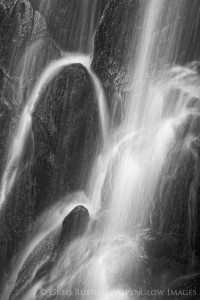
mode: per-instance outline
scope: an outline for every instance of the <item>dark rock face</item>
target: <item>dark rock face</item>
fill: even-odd
[[[7,129],[8,129],[10,125],[11,117],[13,113],[12,108],[13,110],[13,108],[10,102],[2,95],[0,95],[0,136],[0,163],[3,168],[4,164],[4,159],[6,152],[7,140],[8,138],[7,133]],[[2,174],[2,170],[0,170],[0,175]]]
[[[151,217],[151,223],[149,225],[154,233],[158,234],[156,239],[159,244],[155,247],[160,250],[164,258],[167,254],[168,249],[170,249],[169,259],[174,259],[174,261],[187,265],[192,257],[199,257],[199,243],[200,237],[199,214],[199,206],[200,208],[199,195],[200,186],[199,181],[199,158],[200,152],[198,138],[199,134],[199,127],[200,121],[199,117],[190,117],[187,121],[177,132],[176,142],[173,149],[168,158],[170,162],[171,159],[170,165],[167,166],[160,181],[153,211]],[[187,149],[185,144],[192,136],[193,133],[193,141]],[[200,265],[196,263],[196,269]]]
[[[11,3],[10,1],[0,3],[5,15],[0,26],[0,34],[3,41],[0,46],[0,68],[1,72],[0,91],[0,102],[1,110],[0,123],[1,127],[0,134],[1,139],[0,146],[0,160],[1,166],[0,175],[2,176],[5,166],[9,147],[20,114],[21,104],[27,101],[35,82],[42,70],[49,61],[60,57],[60,53],[47,34],[45,22],[39,13],[34,13],[29,1],[19,1]],[[35,216],[35,203],[33,198],[35,186],[31,176],[31,165],[30,161],[32,157],[34,146],[33,136],[30,135],[26,144],[24,154],[21,165],[18,172],[15,186],[9,195],[8,200],[1,214],[0,227],[0,266],[1,274],[6,264],[17,250],[19,242],[29,229]]]
[[[117,238],[111,242],[111,246],[110,250],[105,257],[106,263],[106,269],[108,281],[110,286],[115,290],[116,286],[126,287],[126,286],[133,290],[146,289],[150,282],[150,278],[151,272],[148,258],[146,256],[143,249],[137,242],[129,240],[126,241],[126,238]]]
[[[31,228],[31,225],[34,218],[34,203],[32,200],[32,185],[30,173],[29,166],[25,166],[22,170],[19,171],[15,186],[10,194],[8,198],[5,206],[1,209],[0,228],[0,246],[2,250],[2,253],[0,253],[0,271],[3,272],[5,265],[9,262],[12,257],[18,250],[19,243],[22,239],[28,232]]]
[[[177,291],[182,291],[182,295],[180,292],[177,298],[176,296],[177,299],[182,299],[184,295],[184,299],[188,300],[193,299],[193,300],[197,300],[199,299],[200,287],[200,274],[190,274],[192,275],[181,276],[180,278],[173,280],[175,281],[168,286],[168,288],[174,293],[171,292],[168,299],[173,300],[175,295],[176,295]]]
[[[200,59],[200,42],[198,37],[200,29],[200,20],[199,16],[200,10],[200,4],[198,0],[194,0],[191,5],[188,1],[184,1],[184,12],[183,16],[182,21],[183,26],[181,36],[180,34],[179,46],[178,53],[177,51],[176,63],[181,64],[185,64],[192,61],[196,61]],[[187,24],[193,24],[192,28]]]
[[[96,32],[94,52],[93,67],[95,71],[99,76],[105,87],[112,85],[117,86],[121,84],[124,78],[127,73],[128,64],[128,53],[130,49],[133,39],[134,26],[136,26],[137,20],[136,14],[137,16],[138,0],[126,0],[120,1],[114,0],[110,0],[108,5],[107,5],[102,18]]]
[[[54,44],[49,36],[45,30],[44,32],[32,33],[31,38],[34,42],[31,42],[27,45],[26,50],[22,56],[21,60],[19,62],[18,68],[18,72],[19,80],[17,80],[15,85],[15,89],[17,93],[17,100],[19,108],[20,105],[27,102],[30,95],[35,85],[36,81],[46,66],[53,60],[60,58],[60,52]],[[37,39],[37,35],[42,36],[41,38]],[[5,92],[7,92],[7,87],[5,87]]]
[[[0,25],[0,37],[1,41],[0,50],[0,67],[13,77],[15,77],[16,73],[16,65],[12,62],[19,61],[24,50],[26,46],[27,41],[31,34],[32,24],[33,20],[33,10],[29,1],[27,0],[20,0],[11,6],[9,10],[5,15]],[[2,4],[1,7],[6,8],[10,6]]]
[[[34,14],[34,18],[31,37],[31,42],[36,41],[40,39],[45,38],[47,35],[47,29],[46,22],[43,16],[38,11],[34,11],[33,14]]]
[[[0,135],[1,139],[0,146],[0,160],[1,166],[0,175],[1,175],[5,167],[8,151],[12,137],[16,129],[16,125],[20,114],[22,104],[26,102],[37,79],[44,67],[52,60],[60,57],[60,52],[55,46],[47,33],[44,18],[37,12],[34,13],[28,1],[18,1],[12,4],[10,0],[6,2],[1,2],[0,5],[2,8],[5,15],[0,25],[0,34],[3,41],[0,46],[0,98],[1,114],[0,118],[1,130]]]
[[[32,135],[28,138],[25,149],[25,155],[22,159],[15,186],[9,196],[1,218],[0,226],[1,230],[0,243],[2,247],[3,262],[9,261],[12,256],[17,250],[19,242],[30,228],[33,221],[38,214],[51,204],[59,200],[67,193],[84,189],[86,184],[96,150],[96,144],[99,139],[99,122],[97,104],[95,94],[91,80],[85,68],[81,65],[73,65],[63,69],[50,83],[44,91],[36,108],[33,118],[33,124]],[[1,270],[5,265],[1,265]]]
[[[14,288],[12,293],[10,299],[21,299],[24,292],[34,284],[46,276],[49,276],[51,271],[53,267],[56,263],[63,251],[67,251],[68,246],[69,246],[71,241],[78,237],[83,235],[87,228],[90,217],[87,209],[83,206],[76,206],[63,221],[60,236],[56,237],[52,235],[48,236],[31,254],[27,259],[23,267],[20,271]],[[33,278],[32,276],[38,265],[42,265],[37,271]]]
[[[69,215],[65,218],[62,224],[62,229],[60,235],[59,243],[59,247],[62,248],[68,243],[77,237],[82,235],[85,231],[89,222],[89,214],[87,209],[83,206],[77,206],[76,208],[71,211]]]
[[[58,47],[64,51],[69,51],[92,52],[92,37],[94,33],[98,20],[107,0],[102,2],[97,0],[85,0],[84,2],[81,0],[56,0],[52,1],[46,0],[42,2],[37,0],[31,0],[32,4],[35,9],[40,11],[43,15],[47,23],[48,30],[50,34],[53,38]],[[77,23],[77,19],[79,20]]]
[[[35,191],[37,207],[37,211],[39,211],[54,200],[60,198],[67,192],[71,192],[84,189],[95,153],[96,144],[98,140],[99,127],[97,101],[91,80],[85,68],[80,65],[73,65],[63,69],[52,81],[47,87],[40,99],[34,114],[33,125],[33,132],[35,143],[34,157],[32,173],[33,179],[35,183]]]
[[[52,42],[47,32],[45,20],[39,12],[33,10],[32,6],[28,0],[21,0],[11,4],[10,0],[8,2],[10,10],[3,9],[5,15],[0,24],[0,37],[2,42],[0,46],[0,68],[3,70],[4,74],[14,82],[16,86],[19,80],[22,76],[26,77],[27,82],[31,77],[35,79],[44,67],[47,62],[60,56],[60,52]],[[38,67],[39,72],[34,70]],[[28,75],[26,69],[30,70]],[[4,7],[3,3],[0,7]]]
[[[16,1],[12,0],[1,0],[0,3],[0,21],[3,22],[8,14],[11,12],[14,7],[16,3]]]

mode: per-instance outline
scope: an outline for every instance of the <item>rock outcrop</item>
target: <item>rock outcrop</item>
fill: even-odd
[[[84,2],[81,0],[57,0],[51,1],[47,0],[42,2],[38,0],[32,0],[31,2],[34,8],[40,12],[44,17],[46,21],[47,25],[48,31],[55,42],[62,51],[67,51],[84,52],[91,53],[93,44],[92,42],[92,38],[97,24],[103,10],[108,0],[98,1],[100,0],[85,0]],[[79,20],[77,23],[77,19]]]
[[[60,235],[59,237],[52,234],[48,236],[45,240],[40,243],[29,256],[26,261],[19,273],[16,283],[11,295],[10,299],[20,299],[26,292],[26,290],[31,288],[35,284],[39,281],[43,279],[51,276],[51,271],[56,265],[63,251],[66,253],[69,246],[72,241],[76,238],[81,237],[85,233],[90,217],[87,209],[83,206],[77,206],[64,219],[62,225]]]
[[[128,72],[129,50],[134,51],[134,47],[133,38],[135,39],[135,35],[137,23],[138,1],[136,0],[126,0],[120,1],[114,0],[110,0],[104,11],[103,16],[97,28],[95,38],[94,49],[93,68],[100,78],[104,85],[104,87],[112,87],[117,89],[122,83],[126,81],[125,76],[126,78]],[[132,52],[131,55],[135,55]]]
[[[33,18],[33,10],[31,5],[28,0],[22,0],[11,3],[11,1],[5,1],[0,4],[2,10],[4,15],[0,24],[0,38],[1,42],[0,47],[0,67],[8,74],[12,77],[15,77],[17,73],[16,63],[14,62],[19,61],[26,47],[27,42],[31,35],[32,30]]]
[[[64,68],[49,84],[46,88],[41,97],[36,108],[33,119],[33,132],[35,144],[33,165],[32,172],[33,180],[35,183],[35,190],[37,206],[38,211],[54,201],[62,197],[67,192],[72,192],[84,189],[87,181],[88,175],[91,169],[92,164],[96,149],[96,145],[99,139],[99,124],[97,100],[91,79],[86,70],[82,65],[77,64]]]

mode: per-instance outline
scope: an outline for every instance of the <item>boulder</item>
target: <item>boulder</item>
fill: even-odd
[[[14,253],[18,250],[18,246],[24,235],[30,227],[36,216],[53,203],[59,200],[66,194],[76,191],[85,189],[88,178],[96,151],[96,144],[99,139],[99,122],[97,101],[91,80],[85,68],[78,64],[63,68],[61,72],[51,81],[42,94],[33,116],[33,126],[32,131],[26,143],[24,152],[13,189],[9,194],[1,214],[0,231],[0,246],[2,243],[2,262],[6,261],[9,262]]]
[[[73,240],[79,236],[83,235],[86,230],[90,217],[87,209],[83,206],[76,206],[78,207],[74,208],[64,220],[62,224],[62,227],[59,240],[59,246],[57,246],[61,249],[63,248],[67,245]]]
[[[80,190],[84,190],[86,185],[96,151],[97,141],[99,141],[99,122],[97,101],[93,86],[91,79],[83,65],[77,64],[62,69],[47,86],[40,98],[35,110],[33,118],[34,152],[32,165],[32,177],[35,184],[35,198],[38,212],[42,209],[54,201],[58,200],[66,194]]]
[[[60,256],[62,251],[67,251],[67,247],[69,246],[71,241],[78,237],[83,235],[86,230],[89,220],[89,214],[87,209],[83,206],[76,206],[65,218],[62,224],[61,232],[59,237],[55,237],[55,234],[50,234],[45,240],[40,243],[28,257],[18,275],[16,283],[11,295],[10,299],[20,299],[26,291],[43,278],[48,276],[50,277],[52,269],[56,264]]]

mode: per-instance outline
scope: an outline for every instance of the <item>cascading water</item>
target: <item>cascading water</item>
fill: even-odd
[[[96,76],[90,68],[90,58],[85,56],[67,55],[67,57],[54,62],[46,69],[39,79],[22,113],[19,124],[13,143],[10,148],[10,152],[8,156],[8,160],[3,176],[1,186],[0,207],[3,204],[10,190],[11,190],[16,176],[19,163],[24,147],[26,139],[31,127],[31,117],[32,113],[42,91],[48,83],[62,67],[71,65],[79,63],[86,67],[93,81],[97,96],[102,130],[102,134],[105,141],[107,133],[107,124],[108,120],[104,94],[100,82]]]
[[[123,115],[120,125],[109,131],[109,123],[105,97],[101,83],[90,67],[90,59],[85,56],[71,54],[50,64],[41,75],[27,103],[21,116],[17,133],[11,146],[7,164],[2,180],[0,205],[3,204],[14,183],[17,172],[18,166],[31,125],[32,114],[43,90],[62,67],[74,64],[81,63],[87,70],[92,79],[98,100],[99,115],[103,139],[103,148],[100,154],[96,157],[87,187],[87,197],[74,194],[72,204],[68,205],[62,202],[57,208],[53,207],[50,211],[51,218],[49,222],[37,230],[33,231],[31,238],[27,240],[18,260],[14,261],[9,274],[8,285],[3,292],[3,299],[49,299],[47,298],[59,299],[63,296],[67,299],[95,299],[99,300],[126,299],[136,299],[138,295],[131,296],[130,291],[139,287],[147,290],[148,283],[146,278],[149,268],[146,263],[147,257],[142,248],[141,238],[149,228],[157,194],[161,187],[159,185],[164,173],[169,170],[175,152],[188,153],[197,139],[191,131],[185,135],[181,144],[177,143],[180,128],[184,127],[190,117],[199,116],[200,82],[197,64],[190,64],[184,67],[178,66],[170,66],[176,59],[176,42],[181,30],[178,20],[172,22],[175,12],[181,15],[184,11],[185,1],[148,0],[150,1],[140,1],[140,11],[142,18],[140,26],[141,31],[135,56],[129,84],[130,90],[124,102]],[[89,211],[91,219],[84,235],[74,239],[62,249],[53,261],[48,273],[43,276],[41,271],[49,257],[44,262],[37,253],[38,249],[50,234],[59,234],[59,227],[64,216],[68,215],[77,205],[85,206]],[[32,253],[37,258],[31,272],[24,281],[23,275]],[[190,212],[195,210],[195,199],[191,198]],[[182,155],[180,154],[173,169],[178,169]],[[58,213],[62,209],[61,216],[57,221]],[[167,48],[165,39],[170,44]],[[191,191],[192,198],[196,191]],[[195,161],[199,160],[194,153]],[[171,25],[166,30],[167,23]],[[122,294],[122,290],[128,291]],[[145,275],[142,268],[146,270]]]

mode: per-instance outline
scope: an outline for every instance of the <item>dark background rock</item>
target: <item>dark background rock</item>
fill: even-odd
[[[53,38],[58,47],[64,51],[75,51],[91,53],[93,44],[92,39],[96,26],[101,16],[101,14],[108,0],[85,0],[84,2],[81,0],[56,0],[52,1],[46,0],[42,2],[42,4],[40,0],[32,0],[31,2],[34,9],[40,11],[43,15],[46,21],[49,33]]]
[[[179,38],[179,48],[177,52],[175,64],[176,63],[183,65],[187,63],[192,61],[199,60],[200,58],[200,41],[198,37],[199,36],[200,28],[200,20],[199,16],[200,12],[200,4],[198,0],[193,0],[191,6],[191,2],[187,1],[184,2],[184,14],[182,18],[182,20],[183,28]],[[188,24],[192,24],[192,26],[188,26]]]
[[[27,41],[31,35],[31,32],[33,20],[33,10],[31,5],[28,0],[21,0],[16,2],[9,10],[9,11],[5,16],[0,24],[0,37],[1,41],[0,48],[0,67],[13,77],[16,77],[17,70],[15,62],[20,60],[21,56],[23,53],[26,46]]]
[[[177,261],[185,261],[185,265],[189,264],[189,260],[193,257],[193,266],[195,272],[199,267],[199,255],[200,227],[199,214],[200,200],[199,193],[200,189],[199,172],[199,160],[200,154],[199,139],[200,134],[199,130],[200,122],[200,117],[191,116],[176,133],[176,142],[169,156],[170,165],[165,165],[158,189],[153,210],[151,216],[151,222],[149,225],[153,232],[162,235],[166,235],[166,242],[172,236],[178,237],[175,239],[182,241],[176,246],[171,243],[171,256],[175,255]],[[193,136],[193,141],[187,150],[186,143],[187,139],[191,139]],[[165,248],[163,252],[165,254]]]
[[[16,0],[1,0],[0,3],[0,23],[11,13],[17,2]]]
[[[127,76],[128,71],[129,51],[132,46],[133,48],[133,37],[136,31],[138,6],[138,0],[126,0],[120,1],[114,0],[110,0],[104,11],[103,16],[98,26],[95,37],[95,42],[93,62],[92,66],[100,78],[105,88],[113,90],[112,89],[116,90],[122,83],[126,81],[125,77]],[[111,94],[114,92],[112,90]]]
[[[7,152],[7,140],[8,138],[7,133],[8,133],[7,129],[9,128],[11,120],[11,116],[13,115],[13,111],[12,110],[13,108],[11,104],[5,97],[0,95],[0,163],[1,167],[0,174],[1,176],[3,169],[5,161],[5,156]]]
[[[0,92],[1,114],[0,121],[1,125],[0,160],[1,165],[0,174],[1,175],[5,167],[8,151],[12,138],[12,137],[16,130],[16,125],[21,113],[22,106],[27,100],[31,92],[38,77],[46,65],[52,60],[60,57],[60,52],[56,47],[46,30],[46,24],[44,19],[39,12],[34,12],[29,2],[20,0],[18,1],[1,1],[0,6],[4,14],[0,21],[0,34],[2,42],[0,46]]]
[[[27,0],[20,0],[15,2],[8,11],[0,24],[0,36],[1,40],[0,51],[0,67],[3,71],[14,83],[18,82],[21,78],[23,73],[24,76],[36,78],[44,67],[45,63],[60,56],[60,51],[58,50],[48,34],[45,20],[41,14],[37,11],[34,11],[29,1]],[[30,73],[24,75],[25,69],[28,68]],[[37,67],[40,72],[34,72]],[[33,49],[33,53],[31,53],[29,49]],[[0,7],[4,6],[0,4]]]

